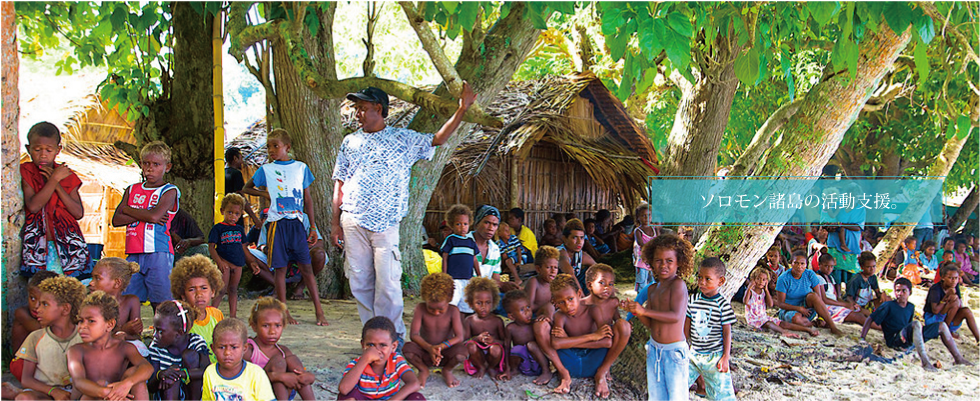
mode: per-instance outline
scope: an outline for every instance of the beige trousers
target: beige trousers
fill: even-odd
[[[345,213],[341,217],[341,224],[344,232],[345,270],[349,280],[351,291],[357,303],[359,314],[362,324],[376,316],[385,316],[392,320],[398,333],[405,338],[406,331],[403,319],[404,302],[401,283],[402,267],[400,262],[399,237],[399,223],[382,232],[374,232],[359,226],[353,217]]]

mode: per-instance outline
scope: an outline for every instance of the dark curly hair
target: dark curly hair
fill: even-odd
[[[187,303],[177,300],[170,300],[162,303],[158,306],[155,314],[165,319],[172,324],[182,334],[186,333],[192,328],[197,317],[195,310]]]
[[[586,272],[586,285],[590,286],[598,275],[601,273],[608,273],[612,275],[615,281],[615,272],[611,266],[607,264],[601,263],[597,263],[590,267]]]
[[[489,292],[492,297],[492,305],[497,306],[500,300],[499,293],[499,288],[493,280],[483,277],[475,277],[470,279],[464,290],[464,294],[467,304],[473,305],[473,298],[477,292]]]
[[[526,292],[522,290],[513,290],[506,293],[503,298],[502,305],[503,309],[510,314],[510,309],[513,304],[519,300],[523,299],[528,302],[531,302]]]
[[[693,247],[690,242],[674,234],[663,234],[646,243],[643,247],[641,254],[643,260],[649,264],[653,259],[656,251],[661,248],[674,251],[678,266],[677,273],[679,277],[689,277],[692,273],[694,269],[693,262]]]
[[[183,299],[187,284],[191,278],[203,278],[207,279],[215,296],[223,287],[222,274],[215,264],[207,257],[203,255],[194,255],[192,256],[183,258],[175,264],[170,275],[172,296],[176,299]]]

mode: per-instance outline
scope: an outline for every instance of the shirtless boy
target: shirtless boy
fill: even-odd
[[[533,313],[537,316],[544,316],[550,319],[553,314],[555,309],[551,302],[550,282],[557,276],[559,269],[559,252],[556,248],[549,246],[541,246],[534,255],[534,264],[537,275],[525,282],[524,290],[528,297]]]
[[[603,398],[608,397],[610,392],[607,379],[613,363],[627,346],[631,333],[631,325],[625,320],[620,318],[618,310],[619,301],[615,295],[615,275],[612,267],[606,264],[598,263],[589,268],[586,273],[586,282],[592,294],[583,299],[582,303],[591,307],[597,317],[597,325],[607,325],[613,329],[613,344],[595,375],[596,387],[596,395]]]
[[[431,367],[441,367],[444,380],[449,388],[460,386],[460,382],[452,373],[453,368],[466,359],[466,348],[461,316],[458,307],[449,304],[453,297],[454,285],[452,277],[444,273],[436,273],[425,276],[421,283],[421,296],[424,301],[418,304],[415,309],[410,331],[410,340],[403,348],[403,355],[420,372],[418,377],[421,387],[425,387]]]
[[[511,371],[516,370],[525,375],[539,375],[539,378],[547,377],[546,383],[551,380],[551,371],[542,372],[542,366],[547,366],[547,360],[535,340],[532,324],[533,314],[527,294],[519,290],[514,290],[505,294],[502,304],[507,316],[513,321],[506,326],[510,343],[505,345],[509,351],[509,362]]]
[[[599,380],[605,381],[605,373],[599,371],[613,344],[613,331],[611,326],[599,323],[598,309],[581,303],[581,292],[575,284],[576,278],[566,274],[560,274],[551,284],[552,298],[557,310],[554,316],[554,323],[551,333],[551,341],[555,351],[548,354],[558,371],[560,384],[553,392],[560,393],[570,392],[571,378],[596,377],[597,394],[601,391]]]

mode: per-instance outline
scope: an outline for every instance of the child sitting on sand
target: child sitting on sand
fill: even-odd
[[[509,351],[509,362],[511,371],[516,370],[525,375],[540,375],[539,378],[546,378],[550,381],[550,371],[544,374],[541,367],[547,365],[547,360],[535,341],[532,325],[533,314],[529,299],[526,293],[520,290],[514,290],[505,294],[502,303],[504,309],[507,313],[508,318],[512,320],[506,327],[510,343],[505,345]],[[535,383],[540,385],[536,378]]]
[[[154,368],[154,372],[147,384],[150,392],[160,399],[170,400],[187,399],[201,399],[203,384],[202,380],[204,372],[210,363],[208,345],[200,335],[189,332],[196,317],[195,311],[181,301],[166,301],[158,306],[154,318],[154,338],[149,347],[150,352],[147,358]]]
[[[824,281],[824,285],[817,288],[822,294],[822,299],[826,306],[829,314],[835,323],[851,322],[863,325],[868,315],[856,303],[845,301],[841,294],[840,284],[836,282],[832,274],[836,265],[836,259],[830,254],[820,256],[818,274]],[[877,324],[873,328],[878,329]]]
[[[99,260],[94,267],[91,280],[88,287],[90,292],[102,291],[115,298],[118,304],[119,312],[114,335],[131,341],[145,358],[148,353],[146,346],[141,340],[143,325],[140,315],[142,306],[137,295],[122,295],[123,290],[128,287],[132,275],[140,271],[140,266],[135,262],[130,262],[118,257],[107,257]]]
[[[889,300],[888,296],[879,289],[877,277],[875,274],[876,264],[876,256],[871,252],[862,252],[858,258],[858,262],[861,269],[861,273],[855,275],[846,285],[846,298],[854,302],[859,306],[869,312],[874,310],[884,302]]]
[[[510,370],[506,360],[506,351],[504,346],[508,341],[508,336],[502,319],[496,315],[491,313],[499,303],[499,289],[493,280],[481,277],[474,277],[465,288],[466,302],[472,307],[475,313],[467,317],[463,321],[464,338],[468,339],[465,343],[469,357],[464,363],[464,369],[468,374],[481,379],[488,369],[494,371],[494,378],[500,380],[506,380],[510,378]]]
[[[758,329],[772,331],[793,338],[800,337],[793,333],[788,333],[783,329],[806,332],[813,336],[817,336],[819,332],[812,328],[781,321],[777,318],[767,314],[767,309],[773,306],[773,301],[768,288],[770,272],[766,267],[757,267],[750,274],[750,282],[744,294],[743,302],[745,306],[745,318],[748,325]]]
[[[204,373],[202,398],[207,401],[218,400],[271,400],[275,399],[269,379],[261,367],[243,360],[243,356],[247,337],[247,329],[244,322],[236,318],[229,318],[218,323],[213,330],[212,349],[217,358],[218,362],[208,367]]]
[[[214,295],[221,289],[223,285],[221,273],[212,261],[202,254],[181,258],[173,268],[170,277],[172,294],[174,298],[192,306],[197,317],[189,329],[189,333],[197,334],[207,342],[209,349],[213,336],[213,329],[224,317],[223,313],[217,308],[211,306]],[[216,362],[215,355],[211,354],[210,358],[211,364]]]
[[[113,296],[101,291],[96,291],[86,297],[81,305],[78,332],[83,343],[72,346],[67,350],[68,369],[71,376],[74,392],[91,399],[123,400],[130,396],[136,400],[148,400],[149,396],[146,383],[153,373],[153,367],[139,352],[137,348],[130,343],[113,336],[119,314],[119,304]]]
[[[632,329],[628,322],[620,318],[618,309],[619,301],[615,294],[615,274],[611,266],[603,263],[599,263],[590,267],[586,273],[586,281],[592,294],[582,300],[583,304],[591,307],[594,311],[598,325],[609,325],[613,330],[613,344],[597,371],[595,376],[596,386],[596,395],[602,398],[609,397],[609,387],[606,379],[613,363],[626,347],[631,334]]]
[[[956,337],[955,333],[965,320],[975,339],[980,343],[980,337],[972,310],[962,304],[959,285],[960,281],[960,270],[956,263],[946,263],[938,273],[941,278],[940,282],[932,285],[924,302],[923,318],[926,325],[942,321],[946,323],[951,333]]]
[[[59,276],[56,273],[44,270],[36,272],[28,282],[27,288],[28,300],[28,304],[16,309],[14,313],[14,319],[11,329],[11,349],[19,349],[28,335],[32,332],[42,328],[38,319],[37,312],[39,305],[39,301],[40,293],[38,289],[39,284],[45,279]],[[23,370],[24,360],[16,357],[11,361],[10,368],[11,372],[18,381],[21,381],[21,375]]]
[[[600,324],[597,309],[581,303],[582,294],[573,276],[566,274],[560,274],[551,283],[552,301],[557,309],[553,318],[554,323],[551,332],[551,343],[555,351],[546,354],[555,366],[561,382],[553,391],[557,393],[566,393],[570,392],[571,378],[599,377],[597,373],[613,343],[613,329],[607,324]],[[601,390],[597,381],[597,392]]]
[[[418,392],[421,387],[418,378],[405,360],[397,351],[397,334],[393,323],[387,317],[377,316],[367,321],[362,330],[361,346],[363,350],[361,356],[350,361],[345,368],[338,390],[338,400],[398,400],[425,401],[424,396]]]
[[[940,337],[953,358],[956,364],[974,365],[964,358],[960,353],[946,323],[942,321],[924,325],[918,321],[914,320],[914,305],[908,302],[913,286],[907,278],[901,277],[895,281],[894,288],[895,300],[886,302],[874,311],[864,324],[860,337],[863,342],[872,322],[881,325],[886,346],[901,350],[906,350],[913,346],[918,354],[923,368],[929,371],[938,370],[930,361],[924,349],[924,342],[935,338]]]
[[[443,377],[448,387],[456,387],[461,383],[452,373],[452,369],[466,359],[467,353],[460,312],[458,308],[449,303],[453,298],[454,285],[452,277],[444,273],[438,273],[425,276],[421,283],[421,297],[424,301],[417,305],[414,311],[410,334],[411,341],[405,344],[403,351],[405,357],[419,372],[420,387],[424,389],[431,367],[441,367]]]
[[[316,379],[314,375],[306,370],[301,360],[288,348],[279,343],[286,324],[287,306],[275,298],[263,297],[258,299],[253,306],[249,319],[249,324],[256,335],[246,340],[243,358],[265,370],[277,399],[289,399],[291,393],[296,392],[303,400],[313,400],[315,397],[312,386]]]
[[[693,385],[699,376],[704,379],[707,393],[707,398],[711,400],[735,400],[729,365],[731,354],[731,325],[737,320],[729,302],[717,291],[725,282],[726,267],[719,257],[712,257],[703,260],[699,269],[697,283],[700,293],[693,295],[688,303],[684,326],[684,330],[691,347],[688,383]]]

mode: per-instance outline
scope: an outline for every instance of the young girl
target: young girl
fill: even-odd
[[[270,380],[277,399],[289,399],[291,392],[297,392],[303,400],[315,400],[312,384],[316,379],[314,375],[306,370],[299,358],[287,348],[279,344],[287,314],[286,305],[274,298],[268,297],[262,297],[254,304],[248,323],[256,334],[254,338],[247,339],[245,347],[244,359],[259,366],[265,370]]]
[[[154,396],[164,400],[193,399],[201,399],[203,384],[202,380],[204,372],[210,364],[208,345],[200,335],[189,332],[196,316],[195,311],[182,301],[166,301],[158,306],[154,318],[154,338],[149,347],[148,359],[155,371],[147,383],[149,390]]]
[[[131,395],[134,400],[147,400],[149,396],[146,383],[153,373],[153,367],[139,352],[133,345],[113,336],[119,315],[119,304],[113,296],[101,291],[96,291],[86,297],[81,306],[78,332],[83,343],[72,346],[67,352],[68,368],[72,381],[74,392],[93,399],[122,400]]]
[[[222,281],[228,293],[228,299],[230,316],[234,318],[237,314],[238,288],[244,264],[254,265],[251,254],[245,246],[245,233],[243,227],[237,224],[246,206],[244,197],[232,192],[222,199],[220,210],[223,216],[223,221],[215,225],[210,231],[208,241],[210,255],[222,272]],[[217,294],[211,306],[217,308],[224,295],[224,289]]]
[[[790,337],[799,338],[795,333],[787,333],[784,328],[792,330],[808,332],[811,336],[818,336],[817,329],[797,325],[787,322],[782,322],[777,318],[767,314],[767,309],[773,306],[773,300],[768,287],[770,273],[765,267],[760,267],[753,270],[750,274],[750,281],[743,300],[745,307],[745,316],[747,324],[757,329],[768,330]]]
[[[920,251],[920,256],[919,260],[927,273],[938,270],[939,265],[939,258],[936,254],[937,247],[935,242],[931,240],[925,240],[921,246]]]
[[[196,334],[203,338],[207,344],[208,348],[213,340],[213,330],[217,323],[224,319],[223,313],[218,309],[211,306],[212,300],[216,292],[222,288],[222,274],[210,259],[202,255],[196,255],[188,257],[184,257],[174,266],[170,276],[172,296],[176,299],[181,300],[190,305],[199,319],[194,320],[192,325],[188,327],[190,333]],[[216,362],[215,356],[210,354],[211,364]]]
[[[28,298],[28,304],[16,309],[14,313],[14,321],[11,327],[11,349],[17,350],[31,332],[42,328],[38,320],[37,311],[39,304],[40,292],[38,288],[39,284],[48,278],[57,277],[57,273],[42,270],[35,273],[28,282],[27,290]],[[11,372],[18,381],[20,381],[24,363],[24,359],[14,358],[10,365]]]
[[[94,267],[89,287],[90,292],[102,291],[112,296],[117,301],[119,308],[119,317],[116,322],[117,326],[113,335],[123,337],[127,340],[132,340],[133,345],[139,349],[141,354],[145,357],[148,351],[145,345],[140,341],[143,328],[142,321],[140,317],[141,309],[141,304],[138,297],[134,295],[121,295],[127,287],[133,274],[139,272],[140,266],[135,262],[131,262],[115,257],[107,257],[100,260]]]
[[[635,211],[637,221],[637,225],[633,232],[634,239],[633,252],[633,258],[636,271],[635,290],[639,291],[653,282],[653,276],[651,268],[642,258],[642,251],[643,245],[657,236],[657,232],[651,225],[651,209],[649,204],[643,203]]]
[[[904,277],[910,280],[914,285],[918,285],[922,283],[920,267],[919,254],[915,246],[916,241],[915,237],[909,236],[904,240],[902,247],[904,256],[904,260],[899,272],[900,276]]]
[[[498,380],[506,380],[511,378],[504,345],[510,342],[502,319],[491,313],[499,303],[499,288],[493,280],[480,277],[472,278],[465,289],[466,302],[472,307],[475,313],[469,316],[463,320],[464,338],[469,340],[465,342],[469,357],[464,363],[464,369],[468,374],[481,379],[488,369],[494,371],[494,378]]]

